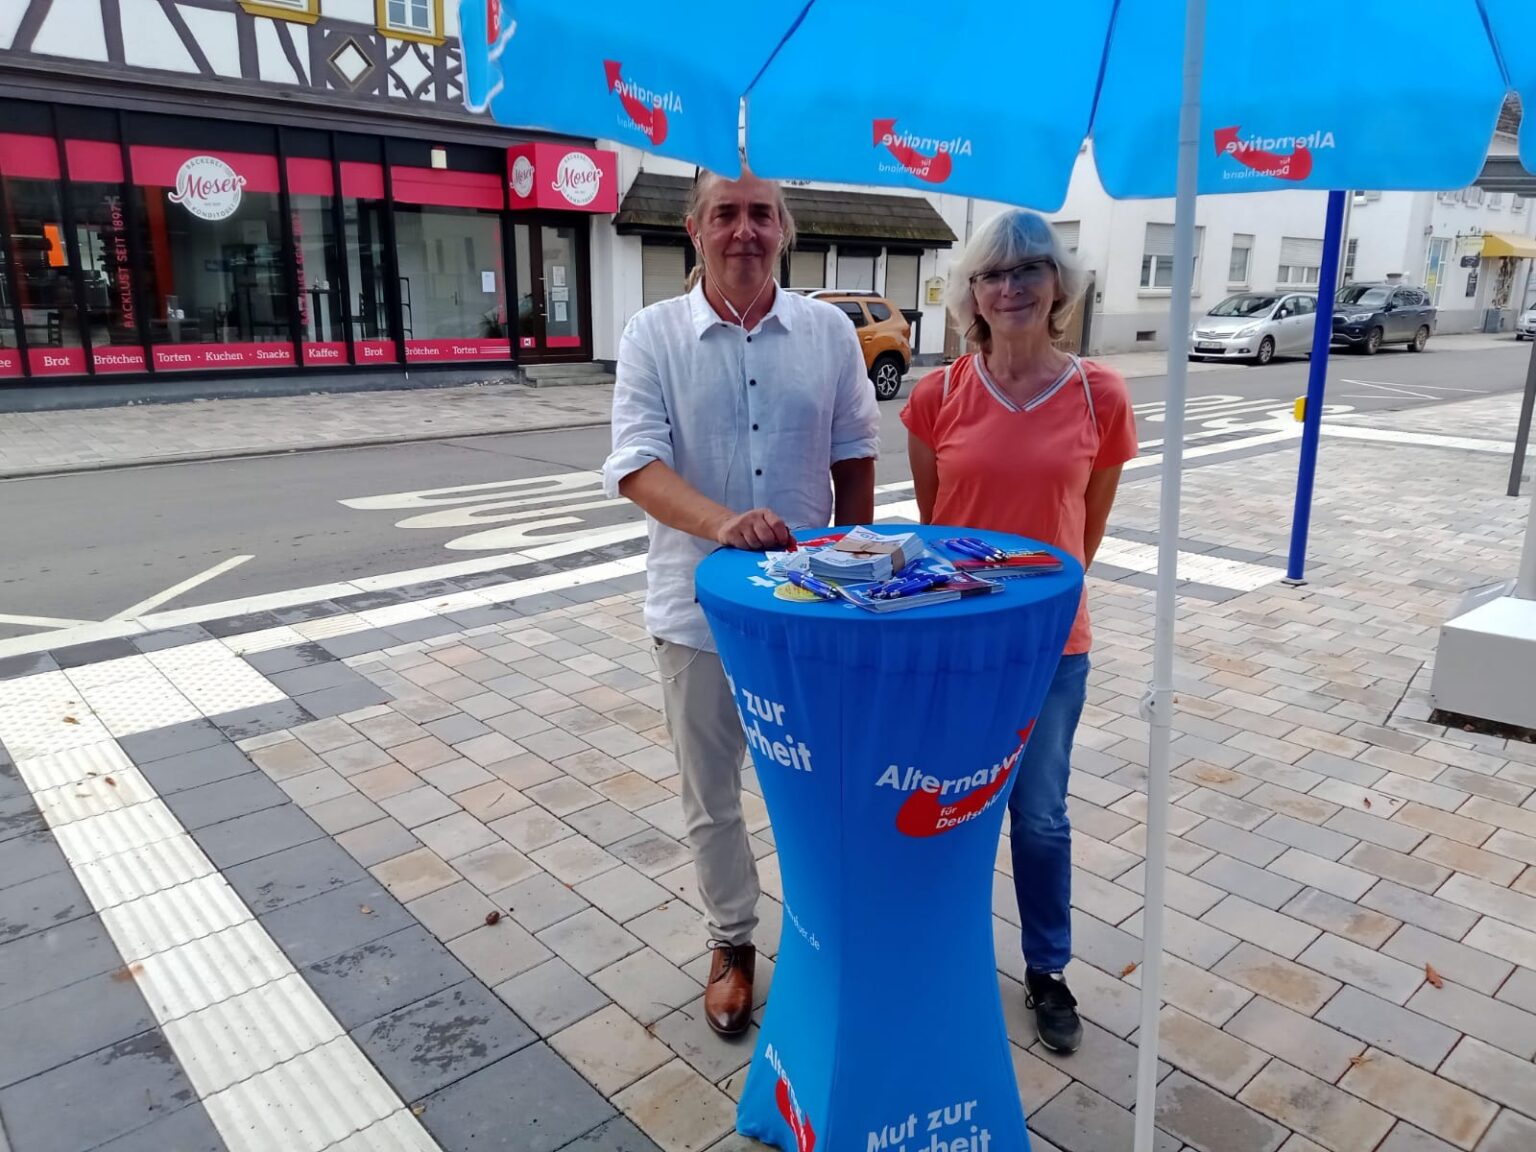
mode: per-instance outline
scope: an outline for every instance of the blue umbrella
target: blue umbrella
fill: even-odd
[[[461,0],[466,102],[507,124],[615,140],[732,175],[738,172],[742,109],[747,157],[759,176],[927,189],[1056,211],[1062,204],[1084,139],[1090,139],[1101,182],[1116,198],[1177,197],[1153,677],[1143,710],[1151,724],[1143,981],[1135,1149],[1151,1152],[1154,1129],[1178,526],[1187,356],[1178,334],[1189,331],[1196,195],[1296,189],[1436,189],[1468,186],[1481,171],[1503,101],[1512,88],[1536,109],[1536,41],[1529,0],[1355,0],[1344,16],[1332,0],[1217,4],[1207,21],[1207,0],[889,0],[876,9],[844,0],[761,0],[734,6],[703,0],[656,0],[641,7],[613,0]],[[1320,399],[1331,327],[1331,292],[1320,293],[1311,392]],[[1334,191],[1321,284],[1334,280],[1342,195]],[[1310,403],[1301,488],[1309,491],[1320,404]],[[1521,128],[1521,159],[1536,172],[1536,115]],[[916,68],[901,67],[904,45],[915,46]],[[865,58],[890,43],[889,62]]]
[[[880,7],[877,39],[867,6],[830,0],[760,0],[734,8],[696,0],[667,0],[638,7],[618,0],[461,0],[467,102],[509,124],[611,139],[729,173],[738,170],[739,102],[747,103],[747,156],[760,176],[914,187],[1053,210],[1061,207],[1083,139],[1091,135],[1102,184],[1115,197],[1165,197],[1175,192],[1184,0],[950,0],[946,4],[893,0]],[[1524,0],[1357,0],[1348,13],[1351,27],[1370,29],[1368,46],[1339,30],[1332,0],[1290,0],[1267,4],[1221,4],[1211,17],[1200,82],[1202,143],[1200,194],[1299,188],[1441,188],[1465,186],[1478,174],[1510,82],[1536,100],[1536,35],[1515,36],[1532,22]],[[903,68],[899,48],[886,64],[850,53],[879,50],[886,32],[897,45],[919,45],[926,67]],[[1536,168],[1536,126],[1527,123],[1523,142],[1528,165]]]

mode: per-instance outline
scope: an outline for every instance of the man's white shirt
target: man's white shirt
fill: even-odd
[[[621,338],[612,415],[613,448],[603,467],[608,495],[617,497],[620,480],[654,461],[662,461],[702,494],[738,513],[758,507],[772,508],[792,529],[828,526],[833,512],[830,465],[845,460],[877,457],[879,422],[876,401],[855,330],[841,311],[827,303],[776,288],[772,309],[750,333],[719,318],[699,285],[686,295],[652,305],[631,318]],[[695,569],[719,545],[648,519],[649,537],[646,625],[653,637],[708,651],[716,649],[694,591]]]

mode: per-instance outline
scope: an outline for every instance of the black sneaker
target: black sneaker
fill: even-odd
[[[1070,991],[1061,973],[1040,973],[1026,970],[1026,1007],[1034,1010],[1038,1035],[1045,1047],[1057,1053],[1068,1054],[1077,1051],[1081,1044],[1083,1032],[1081,1022],[1076,1009],[1077,1001]]]

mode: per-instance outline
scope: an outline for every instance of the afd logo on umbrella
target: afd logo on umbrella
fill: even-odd
[[[896,163],[882,162],[878,165],[881,172],[906,172],[928,183],[941,184],[948,180],[952,172],[954,156],[971,156],[974,146],[969,138],[935,139],[897,128],[897,119],[873,120],[873,147],[886,149]]]
[[[1229,166],[1222,171],[1223,180],[1242,180],[1265,176],[1295,182],[1304,181],[1312,174],[1315,152],[1336,148],[1333,131],[1318,130],[1299,136],[1265,137],[1253,132],[1245,133],[1238,125],[1215,130],[1214,138],[1217,155],[1235,162],[1237,167]]]
[[[650,90],[623,76],[623,65],[620,61],[606,60],[604,64],[608,90],[619,98],[623,111],[619,118],[620,127],[638,129],[653,146],[659,146],[667,139],[669,129],[668,116],[683,114],[683,100],[673,90],[662,93]]]
[[[932,837],[952,830],[979,817],[1001,799],[1006,800],[1009,785],[1035,724],[1033,720],[1017,733],[1020,741],[1016,749],[996,764],[973,773],[950,777],[936,777],[910,765],[904,771],[897,765],[891,764],[876,782],[877,786],[912,793],[897,812],[896,829],[905,835],[916,838]]]

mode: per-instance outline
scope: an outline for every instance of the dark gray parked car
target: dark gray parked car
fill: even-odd
[[[1436,325],[1437,313],[1429,293],[1422,288],[1390,283],[1350,283],[1336,294],[1331,344],[1374,354],[1385,344],[1405,344],[1414,352],[1422,352]]]

